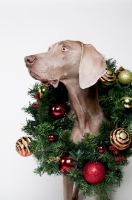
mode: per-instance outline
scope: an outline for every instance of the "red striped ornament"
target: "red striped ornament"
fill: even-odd
[[[32,155],[32,152],[30,148],[29,149],[29,144],[31,141],[31,137],[27,136],[28,137],[23,136],[25,137],[21,137],[21,138],[17,140],[16,145],[16,151],[22,156],[26,157]]]
[[[123,128],[118,128],[116,129],[112,132],[110,136],[110,140],[111,144],[119,150],[123,150],[126,149],[130,146],[131,142],[131,135]]]

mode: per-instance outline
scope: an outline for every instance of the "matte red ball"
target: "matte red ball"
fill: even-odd
[[[103,165],[99,162],[89,162],[86,164],[85,165],[83,169],[83,174],[84,178],[88,183],[93,184],[97,184],[104,180],[105,176],[105,169]]]
[[[56,117],[60,117],[64,115],[66,111],[64,106],[63,105],[55,104],[54,104],[51,109],[52,115]]]
[[[62,172],[66,172],[70,170],[70,169],[74,167],[74,165],[73,161],[70,157],[65,155],[66,156],[61,157],[59,161],[59,167]]]
[[[57,139],[56,138],[55,134],[51,133],[53,134],[49,134],[48,138],[49,142],[53,142]]]

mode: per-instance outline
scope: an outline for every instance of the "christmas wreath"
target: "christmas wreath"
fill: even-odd
[[[68,177],[77,184],[78,188],[87,196],[98,195],[98,200],[105,200],[109,199],[109,193],[121,184],[123,176],[123,167],[129,163],[128,159],[132,154],[132,144],[131,140],[132,128],[132,73],[128,70],[121,67],[117,70],[116,61],[112,59],[106,60],[107,68],[106,74],[101,77],[98,82],[99,87],[99,101],[105,115],[110,118],[111,124],[103,120],[100,129],[100,133],[97,137],[90,133],[86,133],[82,140],[78,144],[74,144],[70,138],[71,130],[76,119],[70,118],[69,119],[68,114],[70,107],[68,100],[66,87],[60,82],[58,88],[54,88],[50,85],[45,86],[41,84],[36,83],[33,87],[29,89],[28,93],[34,100],[34,102],[29,102],[29,106],[22,109],[32,117],[26,120],[26,125],[23,125],[22,130],[29,135],[18,140],[17,145],[17,150],[21,155],[25,156],[33,154],[37,161],[38,165],[37,169],[35,169],[35,173],[41,175],[46,172],[50,175],[53,174],[58,175],[62,174]]]

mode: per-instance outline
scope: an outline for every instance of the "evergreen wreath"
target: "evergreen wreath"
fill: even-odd
[[[34,172],[42,176],[45,172],[50,175],[52,174],[68,176],[71,180],[77,184],[79,190],[80,190],[87,196],[97,195],[99,200],[109,200],[109,193],[115,190],[115,188],[120,186],[123,176],[123,167],[129,163],[128,159],[132,154],[132,145],[131,141],[132,127],[132,73],[121,66],[117,71],[116,61],[112,59],[108,59],[106,62],[108,68],[106,74],[102,76],[98,82],[99,87],[99,101],[105,115],[110,118],[111,124],[103,120],[100,129],[100,133],[97,137],[90,133],[86,133],[83,138],[78,144],[74,144],[70,138],[71,130],[76,119],[70,118],[67,116],[70,109],[70,106],[68,101],[67,90],[63,84],[60,82],[58,88],[54,88],[50,85],[46,86],[37,83],[28,91],[28,95],[36,100],[32,104],[30,101],[28,107],[22,109],[32,117],[26,120],[26,125],[23,125],[22,130],[28,134],[32,139],[29,146],[33,154],[37,161],[38,165]],[[96,168],[96,174],[93,173]]]

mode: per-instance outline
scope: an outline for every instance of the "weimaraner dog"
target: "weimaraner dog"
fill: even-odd
[[[77,120],[72,130],[71,139],[76,143],[81,140],[85,133],[90,132],[96,135],[99,131],[99,129],[102,119],[104,119],[103,113],[98,101],[97,81],[106,71],[107,66],[104,58],[92,45],[88,44],[84,44],[79,41],[66,40],[56,43],[49,47],[48,52],[32,55],[25,57],[25,62],[27,67],[30,74],[33,78],[38,80],[45,84],[49,83],[55,87],[59,86],[58,85],[59,81],[63,83],[66,87],[68,91],[69,100],[71,109],[70,114],[76,116]],[[69,183],[68,178],[63,177],[64,191],[64,200],[77,200],[78,198],[77,191],[76,187],[73,187],[73,184]]]

